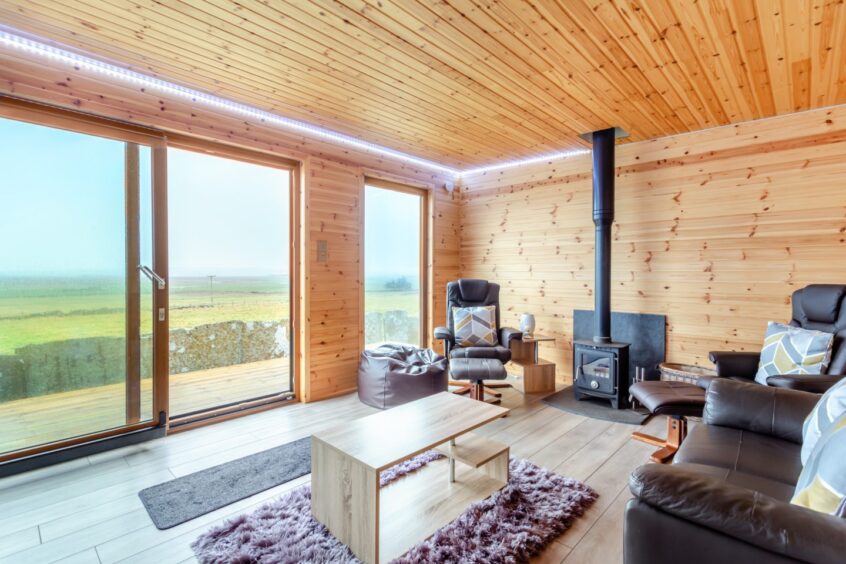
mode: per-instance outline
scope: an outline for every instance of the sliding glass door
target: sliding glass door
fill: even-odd
[[[138,265],[152,273],[152,147],[102,136],[0,118],[0,207],[3,211],[0,223],[0,460],[13,452],[32,450],[46,445],[150,424],[153,419],[153,287]]]
[[[364,253],[365,305],[364,329],[366,348],[372,348],[387,342],[421,345],[426,341],[422,331],[425,326],[425,267],[426,195],[424,191],[400,186],[368,182],[365,187]]]
[[[169,424],[187,423],[293,397],[291,267],[295,255],[293,164],[273,157],[173,136],[168,143],[154,131],[14,100],[0,99],[0,428],[0,463],[95,440],[158,427],[131,440],[161,435]]]
[[[291,347],[290,212],[291,170],[170,147],[168,154],[170,300],[170,414],[176,417],[292,394]]]

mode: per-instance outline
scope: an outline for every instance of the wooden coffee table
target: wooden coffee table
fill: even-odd
[[[509,446],[469,432],[506,415],[510,410],[446,392],[435,395],[319,432],[312,436],[312,490],[311,505],[313,516],[322,523],[363,562],[376,563],[394,558],[456,517],[470,504],[489,495],[507,484]],[[380,472],[435,447],[448,456],[447,464],[432,463],[412,475],[406,476],[379,490]],[[381,513],[387,518],[380,523]],[[457,474],[456,461],[461,463]]]

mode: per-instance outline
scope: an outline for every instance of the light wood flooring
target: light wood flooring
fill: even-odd
[[[0,453],[6,452],[117,427],[125,424],[125,384],[115,384],[46,395],[0,403]],[[280,358],[231,366],[171,375],[170,396],[171,414],[178,415],[290,390],[289,358]],[[142,420],[151,419],[152,379],[143,379],[142,384]]]
[[[308,475],[168,530],[159,532],[152,524],[136,493],[142,488],[307,436],[318,430],[375,412],[353,394],[312,404],[297,404],[181,433],[141,445],[108,452],[37,471],[0,480],[0,563],[46,563],[50,562],[97,563],[132,562],[163,564],[195,561],[189,544],[203,531],[222,520],[250,510],[265,501],[310,480]],[[504,405],[512,410],[511,414],[476,431],[511,445],[511,456],[524,457],[561,474],[587,482],[601,494],[595,505],[535,561],[542,563],[622,563],[623,508],[630,495],[626,484],[631,470],[647,461],[653,447],[629,439],[633,426],[589,419],[547,407],[538,396],[524,396],[513,390],[504,390]],[[663,434],[665,421],[657,417],[644,426],[647,433]]]

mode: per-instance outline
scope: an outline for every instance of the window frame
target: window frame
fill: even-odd
[[[42,444],[0,454],[0,463],[13,461],[159,427],[170,434],[259,412],[300,401],[303,340],[301,334],[303,304],[300,299],[304,285],[301,241],[303,209],[303,166],[301,162],[267,151],[165,131],[19,98],[0,94],[0,118],[147,146],[151,147],[153,203],[153,270],[169,281],[167,227],[167,147],[190,150],[287,170],[290,174],[289,246],[291,349],[290,353],[292,390],[286,397],[261,398],[175,420],[170,419],[169,389],[169,313],[163,322],[158,322],[154,334],[152,420]],[[169,285],[164,289],[155,289],[153,311],[163,307],[168,312]]]
[[[169,417],[169,432],[183,431],[276,407],[288,401],[299,402],[300,337],[299,338],[301,278],[299,274],[300,264],[300,162],[280,156],[215,141],[209,141],[181,134],[167,134],[167,148],[179,149],[289,171],[289,285],[290,335],[289,373],[291,380],[291,391],[217,407],[199,412]]]
[[[366,283],[365,260],[366,246],[365,237],[366,207],[365,199],[367,186],[382,189],[418,196],[420,200],[419,249],[419,305],[420,311],[419,342],[413,345],[423,348],[428,348],[431,344],[429,332],[431,302],[430,283],[432,273],[430,261],[430,245],[432,240],[430,230],[431,200],[431,190],[426,188],[413,186],[375,177],[365,176],[362,188],[361,237],[361,271],[360,275],[361,283],[361,350],[367,346],[365,332],[366,300]]]

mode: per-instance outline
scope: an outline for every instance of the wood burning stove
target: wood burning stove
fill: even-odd
[[[614,343],[611,338],[610,284],[611,280],[611,229],[614,219],[614,179],[615,173],[614,150],[615,139],[627,135],[619,128],[609,128],[581,136],[593,144],[593,219],[595,226],[595,304],[593,340],[574,341],[573,357],[574,361],[573,372],[575,398],[596,397],[610,400],[613,407],[619,409],[628,407],[629,363],[629,343]]]
[[[575,398],[579,400],[589,397],[595,397],[609,400],[614,408],[621,409],[628,407],[629,367],[629,344],[612,342],[604,343],[583,340],[574,342],[573,362],[574,390]]]

